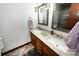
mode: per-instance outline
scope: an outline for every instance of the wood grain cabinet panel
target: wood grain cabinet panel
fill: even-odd
[[[36,43],[37,41],[37,50],[41,55],[42,53],[42,47],[41,49],[42,45],[41,46],[42,43],[39,38],[35,37],[37,38]]]
[[[42,42],[42,46],[43,52],[44,55],[53,56],[58,56],[58,54],[56,53],[45,44]]]
[[[31,40],[32,44],[36,47],[36,43],[37,44],[35,35],[31,32],[30,31]]]

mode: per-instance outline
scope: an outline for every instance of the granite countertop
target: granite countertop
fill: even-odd
[[[61,39],[57,37],[54,36],[56,35],[52,35],[48,32],[46,32],[46,35],[44,35],[41,33],[45,31],[42,30],[35,29],[31,31],[35,36],[36,36],[44,43],[50,48],[54,51],[61,56],[74,56],[75,54],[75,52],[74,52],[67,47],[65,43],[64,39]],[[67,33],[61,32],[64,36],[67,36]],[[58,31],[54,30],[54,32],[61,33]]]

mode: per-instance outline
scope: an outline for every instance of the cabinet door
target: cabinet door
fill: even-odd
[[[32,43],[39,53],[42,54],[41,42],[41,40],[35,36],[32,32],[30,32],[31,38]]]
[[[43,55],[53,56],[57,56],[59,55],[52,50],[46,45],[43,43],[42,43]]]
[[[41,55],[42,53],[42,48],[41,41],[38,37],[36,41],[37,41],[37,50]]]
[[[36,47],[36,38],[34,34],[30,32],[31,40],[32,44]]]

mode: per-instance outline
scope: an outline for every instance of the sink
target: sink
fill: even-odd
[[[68,48],[65,43],[65,42],[62,41],[56,37],[54,37],[54,36],[47,41],[53,46],[62,51],[67,52]]]

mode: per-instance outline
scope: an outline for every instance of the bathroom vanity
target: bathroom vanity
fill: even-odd
[[[76,54],[74,53],[76,52],[71,51],[66,45],[63,38],[57,37],[55,35],[51,35],[50,33],[45,31],[36,29],[37,30],[34,30],[30,31],[30,34],[32,43],[39,53],[46,56],[68,56]],[[60,32],[64,35],[67,35],[67,33]],[[54,32],[55,32],[55,31],[54,30]],[[57,32],[57,31],[56,30],[56,32]],[[59,32],[59,31],[58,30],[58,32]]]
[[[48,55],[52,56],[50,55],[57,56],[59,55],[50,48],[42,41],[37,37],[34,33],[30,32],[32,43],[40,54],[44,55]]]

